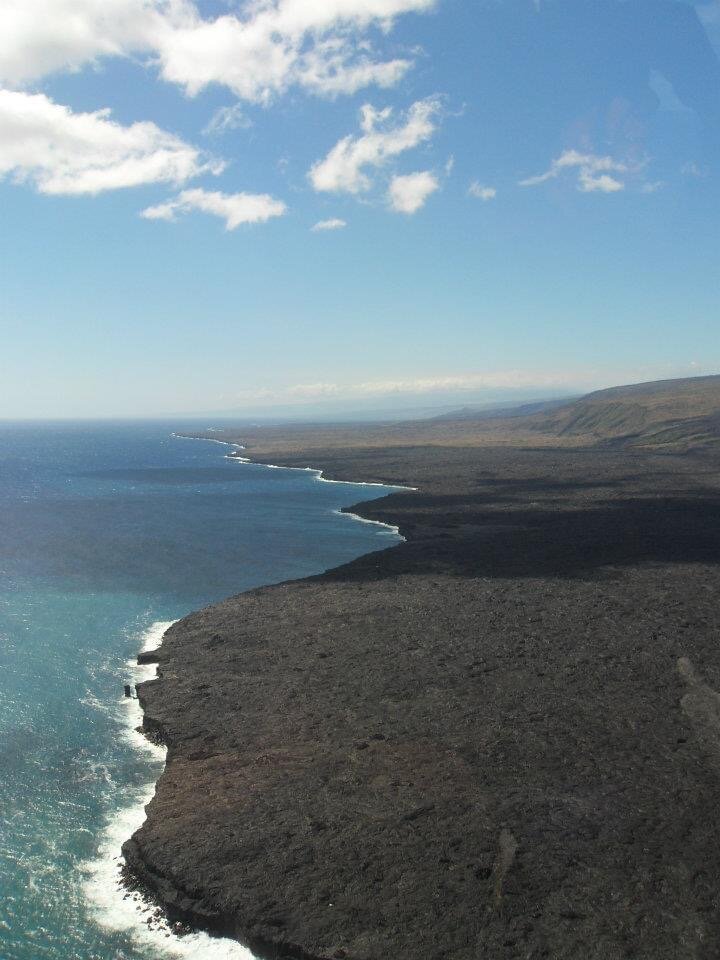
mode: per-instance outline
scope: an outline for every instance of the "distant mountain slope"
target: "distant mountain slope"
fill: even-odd
[[[482,408],[467,406],[432,417],[433,422],[488,419],[502,419],[510,416],[514,417],[525,416],[541,412],[546,413],[569,404],[577,398],[566,396],[558,399],[525,401],[511,404],[498,404],[491,407]]]
[[[595,392],[553,411],[524,419],[523,427],[559,437],[585,437],[600,441],[632,446],[684,449],[720,444],[720,375],[660,381],[613,388]]]

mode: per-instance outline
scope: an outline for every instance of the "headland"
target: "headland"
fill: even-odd
[[[419,488],[351,508],[362,517],[398,525],[407,542],[312,578],[251,591],[191,615],[171,627],[158,654],[159,677],[139,687],[146,734],[168,745],[168,759],[145,823],[124,848],[129,874],[179,921],[235,937],[261,955],[356,960],[474,960],[715,958],[720,951],[720,823],[716,815],[720,785],[720,377],[591,396],[561,409],[385,426],[262,428],[212,437],[245,444],[244,457],[279,465],[321,468],[329,478],[400,484]]]

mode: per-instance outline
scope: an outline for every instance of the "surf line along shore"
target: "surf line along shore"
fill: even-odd
[[[145,818],[145,809],[155,790],[154,782],[149,780],[142,785],[134,787],[121,807],[110,816],[103,832],[96,857],[83,865],[84,880],[83,889],[94,918],[102,928],[126,935],[141,952],[149,951],[153,956],[179,958],[187,957],[193,960],[252,960],[251,954],[236,941],[208,936],[202,932],[180,928],[166,917],[160,908],[147,900],[142,891],[128,891],[119,872],[118,850],[127,835],[138,828]],[[139,735],[142,714],[136,700],[130,697],[121,702],[123,736],[127,737],[137,751],[147,755],[151,768],[165,763],[166,750]],[[151,679],[155,675],[156,651],[172,621],[157,621],[150,624],[141,635],[142,647],[136,663],[127,663],[137,683]]]
[[[226,459],[240,463],[254,463],[268,469],[295,470],[312,474],[318,482],[334,484],[350,485],[360,487],[380,487],[396,491],[403,490],[415,492],[417,488],[406,484],[336,478],[326,477],[323,470],[312,466],[294,466],[254,461],[249,457],[244,456],[241,452],[246,450],[245,444],[210,437],[185,434],[173,433],[172,436],[179,439],[200,440],[222,444],[231,448],[231,452],[226,455]],[[352,518],[361,522],[385,527],[390,532],[405,540],[397,525],[383,521],[370,519],[357,512],[352,508],[344,508],[335,512]]]
[[[148,921],[153,927],[151,932],[168,937],[172,934],[180,935],[181,941],[172,936],[172,943],[164,945],[171,951],[180,951],[184,957],[187,953],[187,947],[201,955],[215,956],[212,947],[205,941],[198,941],[196,937],[189,936],[190,930],[180,919],[180,914],[175,910],[165,910],[165,920],[153,910]],[[138,678],[138,687],[154,679],[160,659],[160,648],[165,636],[158,639],[154,632],[153,643],[144,645],[137,658],[138,667],[146,673]],[[348,509],[339,509],[332,512],[361,523],[384,527],[392,535],[394,544],[403,540],[396,526],[362,517]],[[386,484],[331,480],[324,478],[321,470],[304,471],[312,473],[313,478],[324,483],[335,483],[351,486],[380,488],[391,491]],[[162,748],[164,758],[167,754],[164,737],[144,723],[138,730],[142,730],[147,742]],[[135,902],[140,897],[139,903],[148,903],[147,894],[125,868],[124,872],[128,886],[133,890]],[[249,459],[240,455],[242,445],[212,439],[212,442],[223,443],[237,451],[227,455],[226,459],[233,460],[241,464],[250,463]],[[125,699],[137,702],[137,696],[132,685],[125,684]],[[218,947],[231,952],[232,942],[218,937]],[[283,469],[270,464],[255,464],[263,469]],[[141,707],[138,711],[139,719],[144,719]],[[163,628],[169,628],[172,624],[166,623]],[[246,956],[250,954],[242,953],[237,956]],[[150,667],[151,675],[146,674]]]
[[[249,448],[254,458],[285,466],[319,464],[330,474],[417,483],[419,492],[402,491],[355,508],[366,518],[398,524],[408,542],[305,580],[255,590],[191,615],[169,629],[159,655],[159,680],[139,687],[145,730],[168,744],[168,761],[145,823],[123,847],[129,871],[174,917],[242,941],[257,953],[317,957],[573,957],[592,950],[600,957],[676,958],[689,942],[706,951],[720,946],[714,899],[720,877],[720,827],[716,824],[717,777],[696,712],[687,710],[687,676],[711,686],[720,669],[717,647],[720,537],[718,470],[712,458],[673,458],[604,449],[528,449],[422,445],[373,451],[359,446],[318,456],[316,447],[262,446],[261,437]],[[694,671],[677,671],[680,658],[689,659]]]

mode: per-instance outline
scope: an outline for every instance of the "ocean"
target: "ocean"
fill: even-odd
[[[138,668],[134,663],[138,650],[158,644],[167,625],[195,609],[253,587],[314,574],[399,541],[396,530],[337,513],[341,508],[387,494],[390,488],[322,482],[315,472],[271,468],[227,459],[228,446],[174,437],[178,423],[55,424],[0,423],[0,899],[0,960],[144,960],[176,956],[212,960],[250,957],[238,944],[201,935],[178,938],[161,924],[147,923],[153,912],[118,886],[120,845],[140,823],[164,762],[164,751],[147,743],[135,730],[141,718],[136,702],[125,699],[122,686],[153,675],[154,667]]]

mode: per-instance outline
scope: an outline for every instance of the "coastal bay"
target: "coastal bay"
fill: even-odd
[[[258,955],[354,958],[411,957],[711,958],[720,950],[717,892],[720,879],[720,830],[716,818],[720,750],[719,716],[720,460],[709,446],[681,456],[590,442],[478,443],[476,423],[443,444],[436,425],[424,441],[373,444],[371,427],[346,429],[343,444],[317,428],[228,433],[255,461],[323,469],[327,477],[418,486],[350,509],[366,518],[398,525],[407,542],[311,578],[250,591],[187,617],[169,629],[158,655],[158,678],[139,687],[146,733],[168,745],[168,760],[144,825],[123,848],[130,875],[177,919],[240,939]]]

